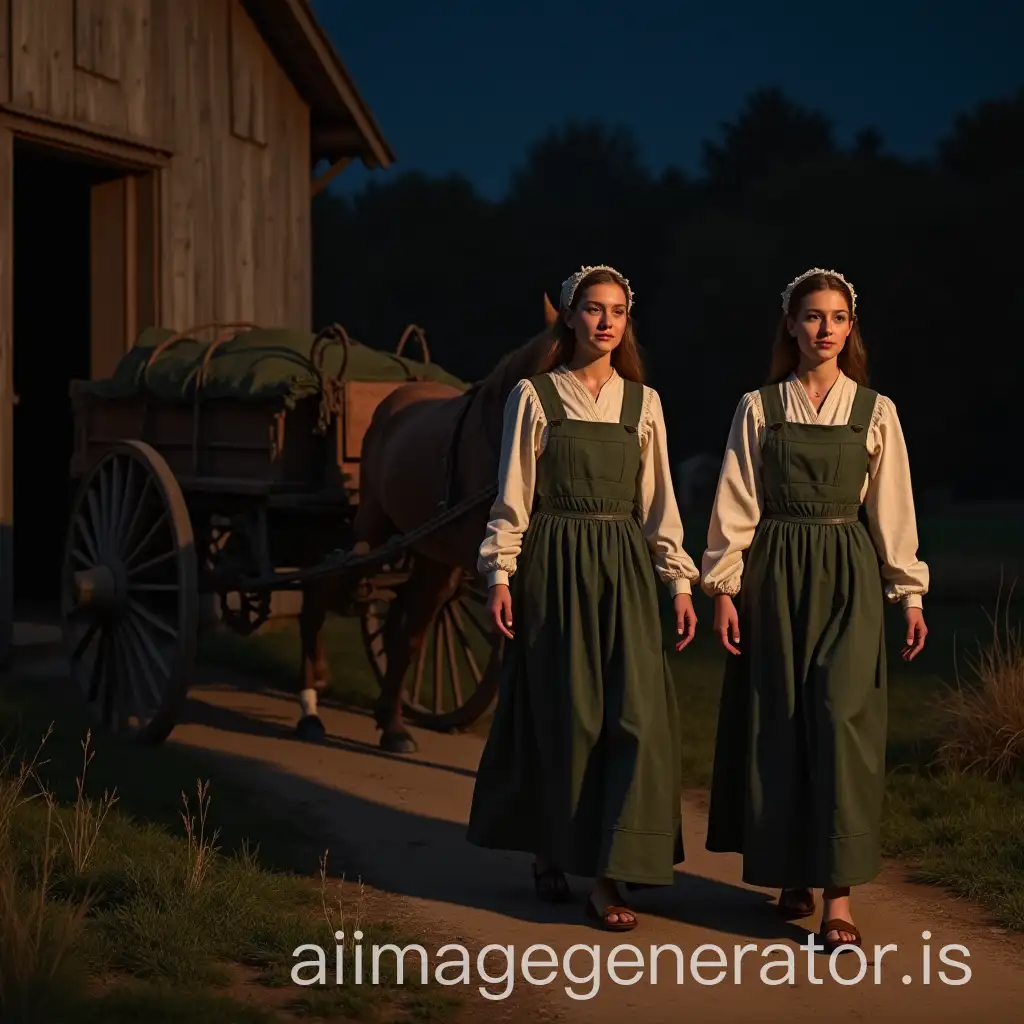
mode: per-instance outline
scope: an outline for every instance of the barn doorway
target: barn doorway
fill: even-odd
[[[69,506],[68,466],[71,454],[72,424],[68,394],[69,380],[90,375],[90,199],[95,169],[19,141],[15,143],[14,175],[13,348],[14,389],[19,401],[14,411],[14,603],[16,620],[40,622],[56,619],[63,543]]]
[[[141,319],[151,324],[156,313],[153,274],[155,216],[144,216],[145,231],[140,233],[139,199],[152,200],[155,192],[137,187],[138,180],[155,181],[155,177],[21,138],[14,142],[13,290],[13,381],[17,404],[13,413],[13,609],[16,622],[55,623],[59,616],[60,576],[67,522],[73,490],[68,476],[73,442],[73,419],[68,390],[71,379],[106,378],[131,341]],[[150,246],[140,283],[140,237]]]

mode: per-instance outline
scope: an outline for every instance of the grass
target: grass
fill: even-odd
[[[929,615],[930,640],[938,640],[937,649],[917,670],[895,675],[894,692],[899,696],[890,737],[890,771],[883,839],[885,854],[911,862],[916,880],[937,884],[986,906],[1003,925],[1024,932],[1024,745],[1024,647],[1021,643],[1020,616],[1008,602],[1001,615],[981,608],[938,608]]]
[[[202,636],[200,656],[206,663],[235,669],[250,676],[298,693],[301,647],[297,623],[290,620],[270,620],[255,637],[246,639],[222,630],[212,630]],[[325,651],[332,677],[327,691],[333,698],[349,707],[370,710],[376,694],[375,677],[364,651],[358,619],[329,615],[324,630]]]
[[[913,880],[944,886],[956,895],[978,901],[1005,927],[1024,932],[1024,740],[1019,731],[1024,700],[1024,651],[1013,608],[1004,608],[1003,627],[993,630],[994,614],[979,605],[932,602],[925,609],[929,632],[927,648],[909,665],[899,658],[905,620],[897,608],[888,608],[889,693],[888,776],[881,837],[884,856],[904,862]],[[700,789],[710,784],[718,696],[725,658],[706,634],[672,663],[685,693],[689,718],[685,733],[687,782]],[[712,604],[701,596],[695,601],[701,625],[712,623]],[[976,651],[964,674],[964,651]]]
[[[991,619],[992,639],[967,661],[971,675],[984,685],[959,685],[948,694],[942,705],[945,720],[944,737],[937,751],[939,761],[960,772],[975,772],[1000,780],[1010,780],[1020,776],[1024,761],[1024,637],[1019,623],[1015,623],[1008,613],[1001,619],[997,612]]]
[[[408,970],[404,985],[397,982],[394,956],[382,956],[380,985],[337,984],[330,969],[326,985],[304,988],[292,983],[293,951],[306,942],[328,950],[331,968],[337,929],[346,931],[346,955],[352,959],[352,932],[360,928],[367,961],[372,943],[410,943],[385,920],[361,886],[329,872],[327,852],[319,853],[300,822],[270,819],[252,794],[203,779],[200,761],[179,748],[137,749],[109,737],[93,738],[75,711],[53,707],[39,683],[7,678],[0,705],[0,1017],[6,1024],[121,1023],[241,1024],[304,1019],[384,1021],[453,1019],[459,1003],[432,985],[421,986],[418,970]]]
[[[1013,604],[1000,605],[994,586],[995,609],[970,599],[931,598],[926,605],[929,639],[925,651],[909,666],[899,658],[905,620],[897,607],[887,610],[890,697],[888,757],[889,773],[883,829],[883,852],[908,864],[913,878],[947,887],[952,893],[980,901],[1006,926],[1024,932],[1024,640]],[[680,656],[670,655],[688,713],[684,729],[686,783],[697,789],[710,784],[718,701],[725,656],[711,636],[712,604],[699,593],[694,599],[699,620],[697,640]],[[993,561],[992,550],[1011,562],[1024,560],[1024,541],[1017,511],[955,508],[921,519],[922,550],[955,557],[974,556]],[[249,641],[221,636],[207,644],[208,659],[232,664],[293,690],[300,656],[295,627],[283,624]],[[375,694],[375,684],[360,641],[357,621],[333,618],[327,625],[326,645],[334,678],[328,693],[349,706],[369,707]],[[688,518],[687,538],[703,538],[707,525],[697,517]],[[487,719],[478,722],[473,731],[486,731]],[[687,539],[687,546],[695,550],[700,542]]]

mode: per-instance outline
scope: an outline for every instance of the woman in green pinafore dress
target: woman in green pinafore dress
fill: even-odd
[[[703,563],[702,589],[715,598],[715,630],[729,655],[721,700],[706,846],[711,851],[741,853],[745,883],[781,889],[779,908],[788,919],[809,916],[815,911],[813,889],[822,888],[824,903],[818,937],[825,950],[862,942],[850,909],[850,888],[873,879],[880,867],[879,827],[885,775],[887,684],[883,613],[885,601],[902,603],[907,625],[904,659],[913,659],[923,647],[927,631],[921,605],[929,583],[928,567],[918,559],[916,520],[906,447],[893,402],[866,387],[865,352],[856,318],[856,293],[841,274],[814,267],[786,287],[769,384],[743,397],[736,412],[722,468]]]
[[[563,284],[560,315],[548,368],[513,388],[506,405],[498,492],[478,565],[488,578],[491,615],[507,641],[497,708],[478,770],[467,839],[480,847],[533,853],[535,885],[540,898],[557,903],[572,897],[564,873],[594,878],[586,912],[605,928],[621,932],[637,926],[617,883],[647,886],[672,885],[675,865],[682,861],[680,707],[663,642],[657,588],[659,577],[674,596],[679,651],[691,641],[696,622],[690,590],[700,573],[683,548],[683,532],[671,482],[660,398],[645,385],[631,325],[632,294],[627,280],[610,267],[585,267]]]

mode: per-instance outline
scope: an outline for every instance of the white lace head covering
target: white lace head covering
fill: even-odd
[[[564,311],[570,308],[580,282],[591,273],[601,270],[610,272],[622,286],[626,294],[627,302],[627,313],[631,312],[634,297],[628,281],[621,273],[614,268],[606,265],[598,265],[594,266],[583,266],[575,273],[563,282],[560,294],[560,309]]]
[[[852,285],[842,274],[835,270],[827,270],[816,267],[804,272],[789,283],[781,294],[783,312],[788,316],[791,298],[794,290],[798,285],[809,278],[824,275],[834,277],[843,283],[849,291],[852,307],[850,311],[851,315],[855,315],[856,303],[856,293]]]

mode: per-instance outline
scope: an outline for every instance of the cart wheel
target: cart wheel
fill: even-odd
[[[403,712],[410,720],[425,727],[443,731],[465,728],[481,717],[491,706],[497,693],[503,644],[493,632],[486,617],[487,588],[483,579],[468,575],[452,599],[441,607],[428,628],[418,662],[409,668],[403,696]],[[365,606],[361,619],[364,644],[379,686],[388,666],[383,632],[391,602],[375,598]]]
[[[73,677],[107,729],[147,743],[159,744],[170,734],[183,707],[196,658],[198,622],[197,562],[190,517],[180,489],[164,458],[150,446],[137,440],[115,444],[86,475],[75,497],[66,544],[62,581],[62,613],[64,637]]]
[[[243,515],[231,518],[218,517],[209,524],[207,551],[207,564],[213,571],[233,573],[236,577],[250,575],[260,567],[260,547],[251,534],[252,524]],[[268,621],[272,611],[270,591],[245,592],[217,590],[217,595],[221,616],[221,622],[239,636],[249,637]]]

